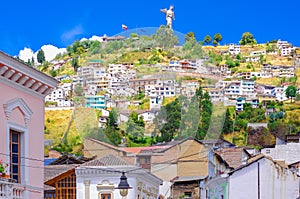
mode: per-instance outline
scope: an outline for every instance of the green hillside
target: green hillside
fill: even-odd
[[[103,44],[97,41],[76,41],[67,48],[67,53],[57,55],[55,60],[58,61],[64,60],[65,63],[57,70],[53,70],[53,64],[45,61],[37,67],[40,70],[54,77],[62,75],[71,75],[75,74],[79,67],[88,66],[91,60],[95,60],[101,62],[102,66],[107,67],[111,63],[134,63],[134,68],[137,72],[137,77],[141,78],[145,75],[162,73],[162,66],[166,66],[170,61],[188,59],[196,59],[207,58],[203,66],[218,67],[227,64],[233,75],[233,81],[235,73],[244,72],[260,71],[263,64],[292,66],[294,59],[292,56],[284,57],[277,55],[270,55],[267,53],[260,57],[259,62],[246,63],[245,59],[253,51],[279,51],[274,43],[259,44],[253,43],[239,46],[241,51],[239,55],[229,55],[228,50],[229,46],[202,42],[198,42],[192,32],[186,34],[186,41],[183,46],[176,46],[177,42],[173,33],[169,31],[165,31],[163,26],[157,33],[151,36],[140,36],[133,33],[128,39],[113,41]],[[267,102],[271,107],[275,107],[275,112],[279,114],[284,113],[281,117],[269,116],[265,117],[265,112],[261,112],[262,104],[260,104],[259,109],[249,109],[234,116],[234,107],[228,107],[230,115],[225,117],[225,112],[226,108],[221,105],[214,105],[211,118],[210,123],[214,125],[207,129],[206,139],[214,138],[221,133],[224,139],[231,141],[240,146],[247,145],[247,140],[255,140],[255,137],[248,137],[247,122],[265,122],[269,123],[269,128],[267,133],[261,132],[262,137],[262,142],[269,140],[273,141],[270,137],[270,132],[279,131],[286,125],[290,127],[290,132],[294,133],[300,130],[298,123],[300,116],[298,97],[293,103],[288,102],[280,103]],[[95,110],[81,107],[74,110],[66,110],[46,111],[45,116],[45,139],[52,142],[52,147],[60,151],[76,153],[80,153],[82,146],[83,138],[87,136],[100,137],[106,140],[115,139],[110,141],[116,144],[119,143],[119,139],[123,136],[129,124],[122,124],[120,130],[118,127],[112,126],[105,130],[97,129],[99,113]],[[290,83],[297,87],[300,80],[297,78],[300,74],[300,69],[296,68],[296,78],[259,78],[255,79],[255,83],[278,86],[282,83]],[[145,97],[135,96],[127,99],[136,100],[141,100],[139,107],[133,106],[128,107],[129,110],[145,110],[149,108],[149,98]],[[136,138],[132,138],[130,134],[131,142],[137,141],[139,145],[152,143],[155,139],[145,141],[142,137]],[[204,79],[198,78],[197,80],[202,82],[202,86],[209,86],[217,81],[210,79]],[[222,133],[227,130],[222,127],[222,122],[229,124],[234,124],[227,133]],[[173,98],[166,98],[163,102],[164,106],[172,103],[177,99]],[[143,130],[138,129],[150,136],[156,125],[152,125],[150,129]],[[190,77],[183,77],[183,79],[195,79]],[[179,83],[182,79],[178,77]]]

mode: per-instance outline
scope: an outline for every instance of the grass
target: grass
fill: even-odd
[[[177,98],[175,97],[166,97],[168,98],[164,98],[163,101],[162,106],[164,106],[172,102]]]
[[[151,66],[145,65],[140,65],[142,66],[137,66],[136,68],[138,76],[139,75],[147,75],[152,74],[161,73],[162,71],[160,67]]]
[[[260,78],[255,81],[255,83],[260,84],[271,85],[275,86],[280,85],[281,81],[281,78],[277,78],[273,77],[274,78]]]
[[[66,131],[69,123],[71,119],[72,113],[73,110],[46,110],[45,113],[45,140],[51,140],[55,143],[59,143],[63,135]]]
[[[90,129],[96,128],[98,126],[96,110],[94,109],[81,107],[76,109],[75,114],[75,118],[71,124],[66,139],[67,140],[63,143],[67,143],[72,150],[73,153],[76,153],[82,149],[83,138],[89,133]],[[52,110],[48,111],[45,111],[45,140],[51,140],[54,146],[59,144],[63,136],[67,130],[70,120],[71,122],[72,114],[73,110]]]

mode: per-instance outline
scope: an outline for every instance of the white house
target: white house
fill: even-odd
[[[285,45],[283,46],[282,47],[280,52],[281,54],[281,56],[287,56],[291,55],[291,54],[295,49],[295,47],[289,45]]]
[[[159,196],[159,187],[162,183],[162,180],[153,175],[147,171],[140,167],[135,166],[131,165],[120,157],[113,155],[108,155],[102,157],[83,164],[75,169],[76,177],[76,191],[77,199],[118,199],[125,198],[132,199],[137,198],[141,199],[145,198],[152,199],[157,199]],[[121,197],[119,188],[117,189],[120,179],[123,171],[127,178],[127,182],[131,188],[130,190],[129,188],[127,197]]]
[[[56,102],[58,107],[69,107],[73,106],[73,105],[72,101],[68,100],[67,98],[69,95],[70,91],[68,90],[66,90],[62,89],[64,88],[58,87],[49,94],[46,96],[45,101],[54,102]]]
[[[287,165],[295,162],[300,161],[300,143],[288,143],[284,144],[281,144],[277,145],[276,144],[274,148],[265,148],[261,150],[261,153],[274,159],[274,160],[283,161],[287,164]]]
[[[153,123],[153,119],[154,119],[157,113],[157,111],[153,111],[149,110],[147,111],[143,111],[143,112],[138,114],[139,117],[141,117],[142,115],[144,122],[149,123]]]
[[[240,45],[236,45],[232,43],[230,44],[229,45],[229,53],[232,55],[236,55],[240,53]]]
[[[271,95],[273,95],[276,99],[277,100],[281,102],[287,100],[288,98],[287,99],[285,91],[287,87],[288,86],[283,86],[285,87],[276,87],[272,90]]]
[[[266,53],[266,51],[264,50],[260,51],[254,51],[250,52],[250,56],[256,56],[265,55]]]
[[[206,188],[209,198],[251,199],[255,198],[268,199],[290,199],[299,197],[299,178],[296,173],[292,171],[285,165],[275,161],[270,158],[260,154],[250,159],[242,166],[229,173],[228,175],[225,174],[220,177],[211,180],[206,184]]]

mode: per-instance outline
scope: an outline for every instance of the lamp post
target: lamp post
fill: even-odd
[[[127,177],[125,176],[125,172],[122,172],[122,176],[120,178],[120,182],[117,188],[118,189],[120,190],[120,195],[125,198],[128,194],[128,189],[130,189],[133,187],[130,187],[127,181]]]

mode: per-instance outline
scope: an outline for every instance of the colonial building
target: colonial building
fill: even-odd
[[[120,191],[121,190],[117,189],[123,171],[126,175],[129,186],[133,189],[129,189],[128,192],[127,198],[140,198],[157,199],[159,196],[159,187],[161,183],[162,185],[162,180],[143,169],[139,167],[130,164],[121,158],[117,156],[113,155],[109,155],[93,160],[82,165],[81,165],[75,169],[76,179],[77,199],[99,199],[97,198],[106,199],[119,199],[124,198],[120,195]]]
[[[8,166],[5,171],[8,175],[10,179],[5,181],[0,178],[0,197],[8,199],[14,198],[22,199],[39,198],[43,198],[43,183],[44,131],[44,104],[45,96],[51,92],[51,90],[57,86],[58,81],[4,53],[0,51],[0,85],[1,93],[0,102],[0,130],[1,134],[0,145],[0,158]]]

